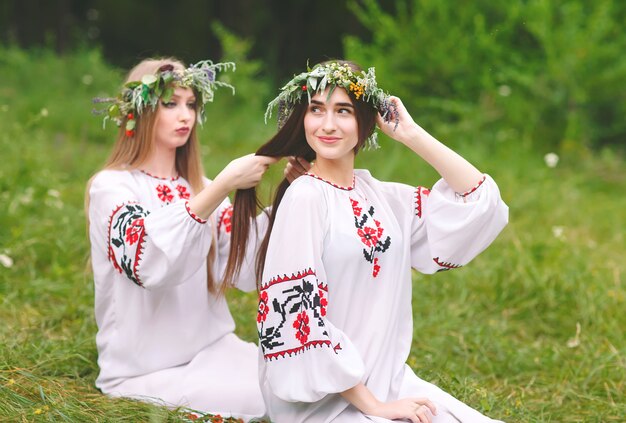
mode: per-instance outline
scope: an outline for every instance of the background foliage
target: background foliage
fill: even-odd
[[[373,1],[351,2],[350,13],[370,35],[345,37],[345,57],[376,66],[381,86],[402,96],[413,115],[429,131],[495,178],[510,209],[510,224],[490,248],[465,269],[414,278],[415,335],[409,364],[422,376],[493,417],[512,422],[620,422],[626,414],[626,372],[624,231],[626,170],[620,149],[624,143],[624,33],[617,30],[626,10],[620,2],[606,0],[555,2],[532,0],[502,4],[484,1],[456,3],[410,0],[379,5]],[[86,266],[88,250],[84,224],[83,197],[86,180],[103,164],[116,131],[113,125],[102,130],[100,120],[90,115],[91,98],[115,92],[125,72],[109,63],[102,49],[86,46],[66,50],[61,56],[47,47],[25,49],[9,44],[0,47],[0,245],[0,421],[181,421],[181,414],[145,404],[105,398],[92,386],[97,375],[92,278]],[[264,37],[241,37],[219,22],[209,26],[223,53],[222,59],[237,61],[237,72],[226,76],[237,88],[237,96],[220,93],[208,109],[209,122],[200,133],[207,176],[213,177],[230,159],[253,150],[271,135],[275,127],[262,123],[265,102],[275,94],[277,85],[267,61],[254,50]],[[382,150],[360,154],[357,166],[370,168],[377,178],[430,186],[438,179],[434,171],[399,145],[382,137]],[[229,298],[240,336],[253,342],[256,297],[232,292]],[[263,187],[267,193],[282,173],[276,165]],[[544,154],[553,151],[560,159],[554,168],[546,165]],[[300,62],[288,72],[299,72]]]

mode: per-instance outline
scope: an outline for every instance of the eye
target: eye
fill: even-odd
[[[338,113],[341,114],[352,114],[352,109],[348,108],[340,108],[339,110],[338,108]]]
[[[315,105],[311,105],[309,109],[310,112],[314,114],[318,114],[322,112],[322,110],[320,106]]]
[[[194,100],[194,102],[187,103],[187,107],[193,110],[195,110],[197,106],[197,104]]]
[[[167,101],[169,102],[162,101],[161,103],[163,107],[168,108],[172,108],[176,106],[176,103],[172,101]]]

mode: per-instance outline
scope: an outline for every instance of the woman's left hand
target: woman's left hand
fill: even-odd
[[[415,138],[420,128],[418,124],[413,119],[399,98],[394,96],[389,97],[390,102],[395,105],[395,109],[397,113],[397,117],[391,116],[390,122],[385,122],[380,114],[377,114],[377,125],[381,130],[384,133],[391,138],[402,143],[406,143],[406,141]]]
[[[290,156],[284,170],[284,176],[290,184],[297,178],[301,176],[307,172],[311,167],[311,163],[300,157]]]

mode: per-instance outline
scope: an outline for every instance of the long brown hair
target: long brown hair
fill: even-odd
[[[135,115],[136,125],[132,138],[125,134],[126,117],[124,117],[111,152],[103,167],[103,170],[131,170],[140,168],[150,156],[153,150],[154,127],[157,122],[157,111],[148,107],[139,115]],[[187,180],[191,187],[192,195],[199,193],[204,187],[203,177],[204,173],[203,167],[201,162],[196,120],[193,125],[187,142],[176,149],[175,166],[178,175]],[[152,58],[143,60],[129,71],[124,83],[140,80],[144,75],[155,74],[164,66],[171,65],[178,71],[182,71],[186,68],[183,62],[173,57],[167,58]],[[213,239],[207,259],[207,287],[212,292],[217,292],[211,266],[215,252]],[[89,227],[88,214],[89,200],[89,191],[94,175],[87,183],[85,199],[85,213],[87,217],[87,230]]]
[[[245,254],[248,236],[254,218],[260,205],[255,188],[243,190],[237,190],[234,199],[234,208],[231,220],[232,224],[230,251],[224,278],[224,284],[232,285],[237,277]],[[307,143],[304,128],[304,118],[309,106],[306,101],[302,101],[295,108],[285,123],[273,137],[256,151],[256,155],[276,157],[298,156],[310,161],[315,160],[315,153]],[[355,115],[358,127],[358,142],[354,149],[355,154],[362,148],[366,140],[374,131],[376,120],[376,109],[366,102],[356,100],[352,93],[348,93],[355,109]],[[255,269],[257,284],[261,281],[267,249],[276,214],[289,183],[286,178],[281,181],[276,190],[269,215],[269,223],[258,252]],[[332,61],[342,64],[347,64],[355,72],[361,71],[360,67],[353,62],[345,61]],[[344,89],[338,87],[334,89]]]

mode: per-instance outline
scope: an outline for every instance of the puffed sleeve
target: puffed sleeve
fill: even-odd
[[[411,228],[411,262],[413,267],[423,273],[431,273],[460,267],[468,263],[491,244],[508,222],[508,207],[501,198],[497,185],[490,176],[485,175],[476,187],[466,193],[461,194],[454,192],[442,178],[429,190],[420,186],[413,190],[413,212]]]
[[[364,373],[364,364],[358,352],[348,337],[330,322],[325,312],[332,302],[332,293],[328,288],[324,266],[322,259],[325,232],[328,226],[327,207],[323,194],[295,181],[287,191],[278,209],[268,248],[260,291],[257,325],[262,353],[265,379],[274,395],[286,401],[316,402],[328,394],[341,392],[358,384]]]
[[[190,210],[186,201],[179,201],[151,211],[142,203],[131,178],[124,171],[103,171],[92,180],[89,191],[89,211],[90,235],[92,242],[105,242],[109,263],[120,273],[136,284],[148,289],[182,284],[205,263],[211,241],[211,233],[206,222],[193,214]]]
[[[267,210],[265,210],[256,217],[254,224],[250,225],[250,231],[248,235],[248,240],[244,257],[240,271],[236,279],[236,287],[243,291],[249,292],[257,289],[256,282],[256,275],[255,270],[257,253],[263,236],[267,228],[268,218]],[[227,262],[230,251],[230,242],[231,238],[233,206],[227,197],[216,211],[218,254],[216,258],[216,272],[218,279],[222,279],[225,272]]]

